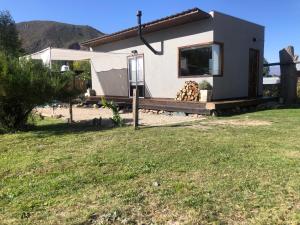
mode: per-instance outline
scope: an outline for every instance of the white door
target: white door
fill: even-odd
[[[144,85],[145,87],[144,76],[144,59],[143,55],[139,55],[137,56],[133,56],[128,58],[128,68],[129,88],[129,96],[132,97],[133,93],[133,89],[137,88],[136,87],[136,82],[137,82],[138,89],[140,98],[145,96],[145,90]]]

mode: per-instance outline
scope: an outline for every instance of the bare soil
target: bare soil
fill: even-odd
[[[223,125],[240,126],[267,126],[273,124],[269,121],[258,120],[248,119],[236,119],[232,120],[218,120],[206,122],[209,124],[214,125]]]
[[[186,116],[166,115],[162,114],[144,113],[140,112],[139,123],[145,126],[157,126],[168,125],[187,122],[197,121],[205,119],[207,117],[196,117]],[[85,121],[92,120],[95,118],[101,118],[107,121],[112,117],[112,113],[110,109],[100,108],[77,108],[73,107],[73,118],[75,122]],[[50,107],[43,108],[36,108],[37,113],[47,117],[60,117],[65,120],[69,118],[69,109],[64,107],[60,108],[55,108],[54,112]],[[129,125],[132,124],[132,119],[133,117],[131,112],[124,112],[126,113],[121,113],[121,117],[124,119],[125,123]]]

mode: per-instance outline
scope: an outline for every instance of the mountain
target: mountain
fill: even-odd
[[[103,33],[89,26],[74,25],[51,21],[31,21],[18,23],[16,25],[22,42],[22,46],[28,54],[41,50],[50,46],[53,47],[63,48],[80,49],[79,43],[86,40],[104,35]]]

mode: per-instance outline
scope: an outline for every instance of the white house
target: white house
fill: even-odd
[[[262,95],[264,40],[264,27],[250,22],[214,11],[207,13],[197,8],[195,8],[171,16],[147,23],[142,25],[142,36],[158,53],[154,54],[143,42],[138,34],[138,26],[90,40],[81,44],[94,52],[101,52],[110,55],[109,60],[105,58],[92,60],[92,87],[99,96],[131,97],[135,85],[136,68],[138,77],[138,84],[140,92],[145,98],[164,99],[174,99],[179,89],[189,80],[200,82],[206,79],[213,87],[213,100],[242,98],[247,97],[257,97]],[[133,54],[133,50],[138,52],[137,66]],[[109,71],[105,65],[109,63]],[[117,60],[113,60],[115,54]]]

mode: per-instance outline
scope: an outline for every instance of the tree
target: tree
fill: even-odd
[[[21,41],[19,40],[19,36],[16,27],[15,22],[8,11],[0,11],[0,51],[4,52],[7,55],[18,57],[22,51],[21,48]]]
[[[91,63],[88,61],[77,61],[73,62],[73,70],[78,73],[80,73],[80,78],[85,81],[85,85],[87,88],[91,88]]]
[[[85,80],[90,80],[91,78],[91,65],[89,61],[75,61],[73,64],[73,70],[76,71],[81,72],[81,77]]]
[[[55,100],[67,99],[77,94],[73,88],[71,88],[72,85],[73,73],[53,73],[39,61],[34,61],[25,59],[21,60],[7,56],[0,52],[0,129],[7,131],[25,130],[28,124],[28,119],[33,109],[38,106]]]

